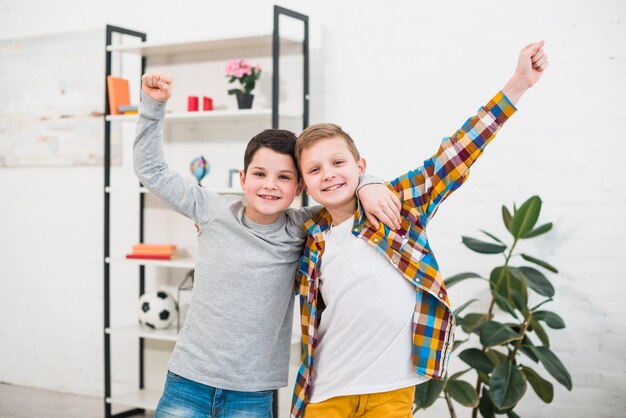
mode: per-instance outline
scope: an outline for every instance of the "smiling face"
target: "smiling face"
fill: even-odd
[[[292,156],[288,154],[283,154],[266,147],[261,147],[256,151],[249,164],[246,171],[240,171],[240,182],[247,201],[245,211],[246,216],[255,223],[268,224],[275,222],[291,204],[296,196],[302,191],[301,183],[298,178],[298,173]]]
[[[356,207],[356,199],[355,194],[359,181],[359,176],[365,172],[366,163],[361,157],[357,161],[348,146],[345,139],[339,136],[334,136],[316,141],[309,146],[303,149],[300,155],[300,166],[307,191],[315,201],[326,207],[332,216],[334,224],[338,224],[352,216]]]

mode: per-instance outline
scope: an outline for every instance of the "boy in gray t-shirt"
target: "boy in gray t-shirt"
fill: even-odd
[[[301,193],[302,185],[293,152],[296,138],[290,131],[274,129],[264,131],[251,139],[244,156],[244,169],[240,174],[241,186],[245,193],[245,201],[235,196],[222,196],[186,180],[178,173],[168,169],[162,146],[163,127],[166,101],[171,97],[171,78],[157,72],[142,76],[142,93],[134,152],[134,166],[136,175],[146,188],[169,207],[194,221],[199,227],[197,265],[190,309],[169,364],[165,389],[154,417],[237,416],[245,411],[247,417],[271,417],[272,391],[287,384],[296,267],[305,237],[301,224],[318,212],[321,207],[289,208],[295,197]],[[364,208],[392,227],[399,226],[399,201],[381,182],[361,191]]]

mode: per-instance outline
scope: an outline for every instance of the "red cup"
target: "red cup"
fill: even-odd
[[[204,111],[208,111],[213,110],[213,103],[212,98],[204,96],[203,99],[203,109]]]
[[[198,96],[188,96],[188,111],[198,111],[199,101],[199,100]]]

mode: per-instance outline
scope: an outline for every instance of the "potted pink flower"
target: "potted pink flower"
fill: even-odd
[[[241,109],[251,109],[254,96],[251,94],[255,86],[256,81],[259,79],[261,73],[261,69],[260,65],[251,66],[248,62],[242,59],[237,60],[231,60],[227,63],[226,70],[226,75],[229,83],[239,82],[240,87],[227,90],[229,95],[235,94],[237,96],[238,106]]]

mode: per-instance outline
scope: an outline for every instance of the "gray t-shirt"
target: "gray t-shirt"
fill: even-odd
[[[142,94],[134,151],[134,165],[136,175],[146,188],[170,208],[194,220],[200,227],[198,254],[192,300],[185,324],[180,334],[168,368],[173,372],[194,381],[223,389],[242,391],[255,391],[275,389],[287,385],[293,310],[295,274],[305,235],[300,226],[321,208],[311,207],[295,210],[290,208],[275,223],[267,225],[255,224],[244,215],[244,203],[240,197],[219,195],[183,178],[180,174],[168,169],[162,146],[163,124],[165,105]]]

